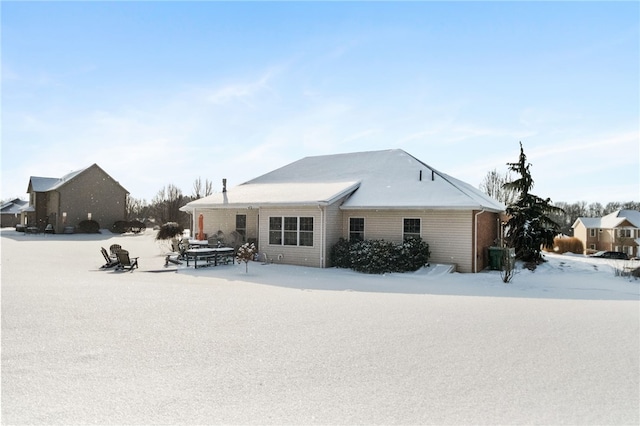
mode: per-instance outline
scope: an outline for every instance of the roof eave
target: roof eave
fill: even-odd
[[[457,210],[462,211],[483,210],[488,212],[499,213],[505,211],[492,207],[478,205],[474,206],[461,206],[439,205],[416,205],[394,206],[377,205],[359,206],[343,206],[340,207],[341,210]]]
[[[324,207],[333,203],[329,201],[310,201],[306,202],[270,202],[248,203],[229,203],[225,204],[213,203],[203,204],[191,206],[186,205],[178,209],[184,212],[192,212],[198,210],[204,210],[208,209],[217,210],[240,209],[278,208],[277,207],[289,208],[294,207]]]

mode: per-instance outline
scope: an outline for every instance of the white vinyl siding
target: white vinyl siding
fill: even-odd
[[[266,256],[269,262],[305,266],[321,267],[322,254],[321,233],[321,211],[317,206],[306,208],[261,208],[259,215],[259,249],[260,257]],[[303,244],[313,244],[309,245],[293,245],[294,237],[299,238],[299,231],[293,231],[293,221],[287,225],[283,220],[283,228],[292,227],[288,230],[284,229],[287,234],[282,236],[283,242],[289,242],[293,244],[270,244],[270,223],[272,218],[294,218],[298,227],[299,218],[313,218],[313,233],[306,230],[302,231]],[[310,222],[302,225],[308,229]]]
[[[194,215],[195,219],[195,232],[197,232],[197,219],[199,214],[203,214],[204,224],[204,232],[210,237],[214,237],[220,230],[228,240],[234,230],[236,232],[236,215],[246,215],[246,231],[245,240],[254,240],[258,238],[258,209],[204,209],[202,210],[197,210]]]
[[[342,230],[343,213],[339,208],[344,200],[344,198],[328,206],[324,207],[323,214],[326,227],[320,231],[325,235],[325,245],[323,248],[323,256],[324,266],[330,267],[330,251],[334,244],[338,242],[340,238],[344,237]]]
[[[349,225],[349,218],[354,217],[360,217],[365,219],[365,231],[367,239],[382,239],[398,243],[403,242],[403,218],[419,218],[421,222],[420,237],[429,244],[431,254],[430,261],[434,263],[455,263],[459,272],[472,272],[473,246],[472,240],[473,224],[473,216],[470,211],[444,210],[392,210],[380,211],[358,210],[345,210],[343,221],[343,236],[348,239]]]

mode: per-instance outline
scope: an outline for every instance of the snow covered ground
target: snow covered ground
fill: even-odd
[[[442,274],[437,266],[410,274],[366,275],[340,269],[317,269],[251,262],[248,275],[243,264],[198,269],[163,266],[166,247],[154,241],[151,230],[143,235],[24,235],[5,228],[1,234],[2,336],[2,424],[533,424],[638,424],[640,420],[640,281],[613,275],[618,263],[579,256],[548,255],[549,261],[534,272],[522,270],[506,286],[495,271],[476,274]],[[140,258],[140,269],[132,273],[98,269],[103,262],[99,250],[116,242]]]

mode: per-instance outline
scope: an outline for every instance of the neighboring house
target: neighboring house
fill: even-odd
[[[605,216],[596,218],[582,217],[578,218],[572,226],[575,237],[582,241],[586,252],[605,251],[617,251],[627,253],[629,256],[634,257],[639,255],[638,247],[640,246],[640,211],[632,210],[619,210]]]
[[[390,150],[307,157],[235,187],[189,203],[181,209],[192,214],[195,225],[203,215],[205,233],[215,235],[220,231],[227,236],[235,231],[249,241],[256,242],[260,256],[275,262],[316,267],[329,267],[330,249],[340,239],[383,239],[399,243],[406,237],[419,236],[429,244],[432,262],[456,264],[458,272],[478,272],[488,265],[487,249],[500,237],[500,214],[505,207],[477,189],[434,169],[402,150]]]
[[[128,191],[96,164],[68,174],[61,178],[31,177],[28,185],[29,205],[22,210],[22,223],[42,229],[48,224],[52,224],[57,233],[63,232],[65,227],[75,226],[83,220],[91,219],[97,221],[102,228],[110,228],[115,221],[126,219],[126,203]]]
[[[20,217],[21,209],[29,202],[17,198],[10,201],[3,203],[0,207],[0,227],[14,227],[20,223]]]

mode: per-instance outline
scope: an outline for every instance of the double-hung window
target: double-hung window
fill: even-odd
[[[313,217],[302,217],[289,216],[285,217],[269,217],[269,245],[275,245],[306,246],[313,246]]]
[[[364,218],[349,218],[349,240],[353,242],[356,241],[360,241],[364,240]]]
[[[421,219],[417,218],[405,218],[403,221],[403,239],[406,240],[410,238],[421,238]]]
[[[283,217],[284,221],[283,244],[286,245],[297,245],[298,237],[298,217]]]
[[[283,228],[282,224],[283,218],[281,217],[269,217],[269,245],[282,245],[283,237]]]
[[[627,238],[631,237],[631,230],[629,229],[619,229],[618,232],[619,237],[623,238]]]
[[[245,214],[237,214],[236,217],[236,232],[237,232],[243,237],[243,241],[246,237],[247,220],[247,216]]]

